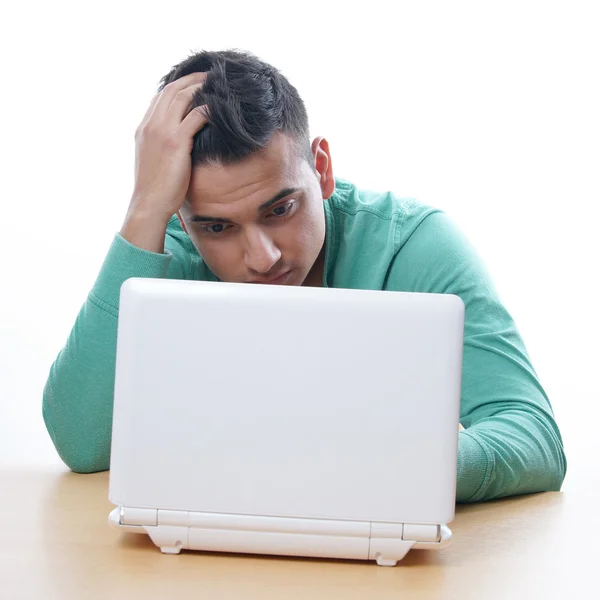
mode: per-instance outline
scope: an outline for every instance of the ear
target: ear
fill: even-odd
[[[324,137],[316,137],[311,146],[315,162],[315,168],[321,189],[323,198],[326,199],[330,198],[334,191],[335,187],[335,182],[333,174],[331,157],[328,142]]]
[[[186,227],[183,219],[180,213],[180,211],[178,211],[177,214],[177,216],[182,227],[185,232],[189,235],[189,233]]]

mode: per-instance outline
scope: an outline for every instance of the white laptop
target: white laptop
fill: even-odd
[[[461,391],[465,303],[455,295],[131,278],[121,288],[117,349],[109,499],[116,506],[108,520],[123,531],[146,533],[163,552],[176,554],[183,550],[214,551],[374,560],[380,565],[393,566],[412,548],[439,549],[449,544],[455,509],[459,407]]]

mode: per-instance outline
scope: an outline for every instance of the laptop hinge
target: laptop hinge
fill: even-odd
[[[187,521],[190,515],[194,516],[194,514],[181,511],[166,511],[154,509],[121,507],[119,521],[121,525],[156,526],[160,524],[167,524],[172,519],[165,519],[168,514],[177,515],[178,525],[188,525]],[[432,543],[441,542],[440,525],[418,524],[398,524],[393,526],[395,538],[409,541]],[[385,538],[390,534],[376,531],[384,525],[384,529],[389,529],[392,524],[380,524],[373,523],[376,529],[372,534],[379,537],[382,533]],[[309,523],[310,520],[294,520],[298,523]],[[159,511],[163,517],[159,519]],[[286,521],[281,518],[276,521]]]
[[[157,509],[133,508],[125,507],[121,507],[120,512],[120,517],[119,521],[121,525],[135,525],[142,526],[146,525],[151,526],[157,526],[158,517],[158,513]]]
[[[409,524],[404,524],[402,539],[405,540],[409,540],[419,542],[425,542],[432,543],[439,542],[441,538],[440,529],[440,525]]]

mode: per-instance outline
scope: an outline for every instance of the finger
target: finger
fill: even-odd
[[[209,110],[207,105],[201,105],[201,106],[193,108],[181,123],[180,130],[183,136],[190,139],[208,123]]]
[[[167,112],[176,95],[181,91],[191,86],[200,84],[206,80],[208,73],[206,72],[196,72],[180,78],[169,84],[164,88],[160,94],[155,107],[154,112],[159,120],[165,118]]]
[[[139,126],[138,127],[143,128],[145,124],[149,121],[160,96],[160,91],[153,98]]]
[[[202,88],[204,82],[201,83],[193,84],[178,92],[170,105],[166,116],[167,122],[174,126],[180,125],[181,123],[192,108],[194,96],[198,90]]]

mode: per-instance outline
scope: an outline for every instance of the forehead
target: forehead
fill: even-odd
[[[260,204],[286,187],[302,187],[305,175],[306,161],[300,158],[296,141],[288,135],[277,132],[264,148],[231,165],[202,165],[193,168],[187,198],[189,207],[195,209],[217,204],[223,206],[231,205],[245,201],[255,204]]]

